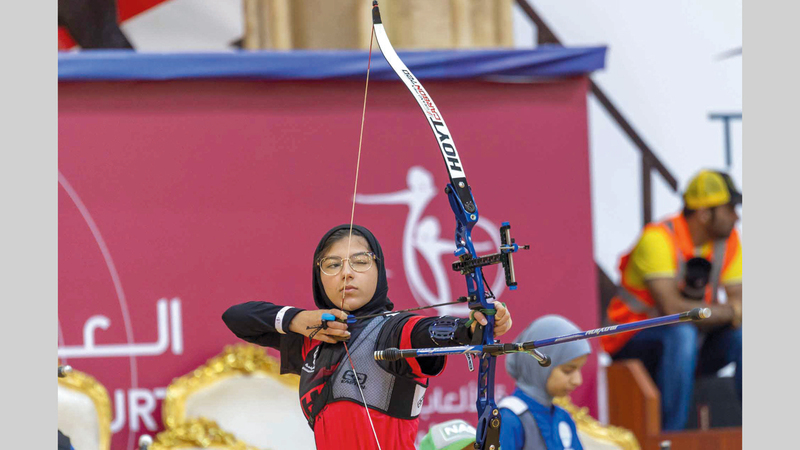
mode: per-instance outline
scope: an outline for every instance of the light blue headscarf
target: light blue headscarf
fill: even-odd
[[[516,353],[506,356],[506,368],[508,372],[515,380],[518,388],[544,406],[551,407],[553,397],[548,394],[546,388],[547,381],[553,368],[566,363],[578,357],[591,353],[591,348],[587,340],[580,340],[543,347],[540,351],[551,358],[551,364],[547,367],[541,367],[537,361],[530,355],[526,353]],[[581,331],[574,323],[563,317],[556,315],[547,315],[536,320],[527,327],[515,340],[516,343],[545,339],[575,333]]]

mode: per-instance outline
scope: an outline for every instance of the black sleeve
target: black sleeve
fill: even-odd
[[[303,309],[291,308],[283,313],[281,329],[286,333],[280,333],[276,328],[275,322],[278,314],[284,307],[267,302],[252,301],[236,305],[229,308],[222,314],[222,319],[228,328],[239,338],[248,342],[277,349],[281,349],[281,335],[290,333],[295,334],[288,330],[288,326],[291,321]]]
[[[300,376],[305,356],[302,352],[303,347],[306,337],[300,334],[292,332],[288,332],[287,334],[278,336],[280,355],[280,374],[292,373]]]

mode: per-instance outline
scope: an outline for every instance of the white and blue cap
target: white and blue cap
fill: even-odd
[[[419,450],[460,450],[473,444],[476,440],[476,429],[465,421],[460,419],[455,419],[449,421],[433,425],[427,434],[420,443]]]

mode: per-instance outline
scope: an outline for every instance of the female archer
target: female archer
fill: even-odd
[[[480,312],[474,312],[474,321],[446,316],[430,317],[401,312],[388,314],[394,306],[387,296],[388,286],[382,250],[375,236],[365,227],[342,225],[328,231],[317,246],[314,256],[312,288],[316,311],[264,302],[248,302],[230,307],[222,316],[223,321],[236,336],[246,341],[280,350],[281,373],[300,374],[299,394],[302,410],[314,433],[317,449],[413,449],[418,429],[418,420],[429,378],[441,374],[446,364],[446,357],[411,358],[394,361],[374,361],[374,350],[392,347],[404,349],[463,345],[471,343],[477,323],[486,325],[486,317]],[[510,313],[501,303],[496,303],[495,337],[508,331],[512,323]],[[347,325],[348,314],[355,316],[357,320]]]

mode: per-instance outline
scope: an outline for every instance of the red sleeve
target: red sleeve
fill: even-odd
[[[413,328],[418,322],[427,317],[423,316],[414,316],[404,323],[402,330],[400,344],[400,349],[409,349],[413,348],[411,342],[411,336]],[[444,358],[444,362],[441,369],[437,374],[433,375],[424,374],[416,358],[409,358],[405,360],[409,365],[412,371],[413,375],[419,378],[427,378],[437,376],[443,372],[446,366],[447,358]]]
[[[323,342],[318,340],[313,340],[307,337],[305,337],[303,342],[302,351],[302,356],[304,357],[313,349],[317,346]]]

